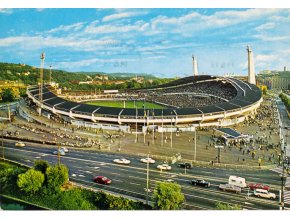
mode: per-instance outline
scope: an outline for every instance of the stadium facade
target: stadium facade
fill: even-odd
[[[164,90],[179,90],[182,86],[184,95],[192,95],[207,99],[207,98],[220,99],[216,103],[201,106],[193,107],[188,106],[184,107],[170,107],[165,109],[129,108],[123,108],[105,107],[94,105],[90,105],[83,103],[67,100],[56,95],[54,91],[47,85],[44,86],[42,91],[43,95],[41,99],[39,95],[39,87],[28,87],[27,92],[28,98],[33,102],[41,113],[50,114],[61,118],[71,123],[79,125],[85,123],[97,128],[101,125],[105,126],[111,124],[118,126],[124,126],[133,128],[138,125],[139,127],[144,126],[159,126],[163,125],[186,126],[200,126],[204,127],[209,126],[229,126],[241,122],[255,114],[262,101],[262,94],[260,90],[256,85],[233,78],[199,75],[201,76],[192,76],[179,79],[172,82],[148,89],[132,90],[136,93],[143,96],[147,93],[153,93],[161,96],[164,95]],[[212,86],[213,83],[220,83],[218,89],[223,90],[223,84],[228,87],[231,87],[235,95],[227,99],[218,95],[219,92],[213,93],[206,93],[206,90],[200,93],[187,92],[187,89],[202,84]],[[216,87],[211,87],[213,91]],[[119,99],[116,96],[115,100]],[[133,91],[128,90],[129,93]],[[168,98],[173,97],[169,95]]]

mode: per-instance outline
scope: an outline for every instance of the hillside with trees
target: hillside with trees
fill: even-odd
[[[61,70],[52,69],[52,81],[59,83],[60,86],[65,88],[69,90],[87,90],[120,89],[129,89],[144,88],[162,84],[174,79],[158,78],[154,76],[145,74],[116,73],[90,72],[69,72]],[[0,63],[0,80],[18,81],[23,83],[26,85],[35,85],[38,83],[40,70],[39,68],[23,64],[4,63]],[[106,81],[99,81],[99,83],[87,84],[79,84],[80,81],[84,82],[93,80],[100,75],[103,75],[107,77]],[[43,73],[45,82],[49,82],[50,69],[44,69]],[[136,76],[140,78],[141,76],[144,80],[138,82],[134,80]],[[125,81],[122,83],[120,82],[118,83],[114,81]]]

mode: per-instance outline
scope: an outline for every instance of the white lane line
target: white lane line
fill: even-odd
[[[112,181],[116,181],[123,182],[122,180],[115,179]]]
[[[39,154],[43,157],[44,157],[48,155],[49,154]]]
[[[136,183],[130,182],[130,184],[135,185],[136,185],[140,186],[141,185]]]
[[[71,174],[72,177],[76,177],[76,174]]]
[[[29,160],[24,160],[27,162],[32,162]]]
[[[90,171],[85,171],[86,173],[90,174],[94,173]]]
[[[80,177],[86,177],[83,175],[77,175]]]
[[[107,164],[105,163],[102,163],[98,165],[102,166],[105,166]]]
[[[35,159],[40,159],[42,157],[35,157]]]
[[[110,174],[116,175],[120,176],[122,174],[116,173],[111,172]]]

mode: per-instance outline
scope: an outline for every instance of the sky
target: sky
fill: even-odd
[[[256,74],[262,70],[282,70],[285,65],[289,70],[290,50],[290,9],[205,9],[149,9],[61,9],[0,9],[0,62],[23,63],[39,67],[41,52],[45,52],[45,67],[49,68],[51,64],[53,69],[60,69],[74,72],[79,71],[105,72],[110,73],[123,72],[152,74],[159,77],[180,77],[193,75],[192,54],[197,58],[199,74],[220,75],[231,73],[242,75],[247,75],[247,55],[246,46],[250,45],[253,50]]]

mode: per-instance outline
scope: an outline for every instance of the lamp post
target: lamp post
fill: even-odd
[[[172,143],[173,137],[172,139],[173,136],[172,132],[173,134],[172,126],[173,128],[172,123],[172,111],[171,113],[171,137],[170,135],[171,141],[171,150],[173,146]]]
[[[60,167],[60,143],[58,143],[58,164]]]
[[[147,170],[146,185],[146,203],[148,206],[149,192],[149,154],[148,152],[147,161]]]
[[[194,147],[195,145],[194,150],[194,162],[196,162],[196,145],[197,147],[196,139],[197,141],[196,134],[196,130],[197,130],[195,126],[195,130],[194,133],[195,131],[194,138]]]
[[[138,128],[137,124],[138,112],[137,107],[135,107],[136,109],[136,134],[135,143],[137,143],[138,139],[137,130],[137,126]],[[135,105],[135,100],[134,103]]]
[[[4,147],[3,136],[4,132],[3,134],[4,130],[3,128],[2,131],[2,143],[1,141],[2,145],[2,159],[5,160],[4,151]]]
[[[163,146],[163,133],[164,135],[163,131],[164,133],[163,124],[163,107],[162,110],[162,129],[161,142],[161,146]]]

